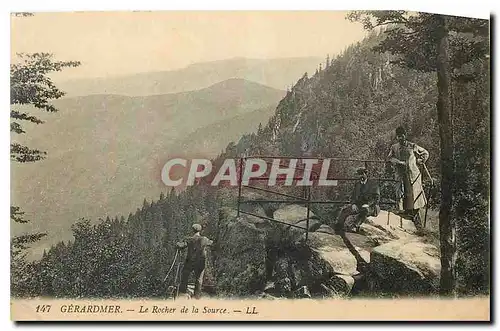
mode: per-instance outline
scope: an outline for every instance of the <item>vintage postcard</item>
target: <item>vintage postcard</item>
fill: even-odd
[[[15,321],[293,321],[490,321],[490,120],[490,19],[405,11],[201,11],[33,12],[11,14],[10,112],[11,148],[10,247],[11,319]]]

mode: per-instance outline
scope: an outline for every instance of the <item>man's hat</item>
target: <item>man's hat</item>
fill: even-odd
[[[367,171],[366,167],[360,167],[356,169],[356,174],[360,174],[367,173]]]
[[[197,232],[200,232],[202,230],[202,226],[199,224],[193,224],[192,227],[193,230]]]
[[[407,133],[406,129],[402,126],[399,126],[396,130],[396,135],[402,135],[402,134],[406,135]]]

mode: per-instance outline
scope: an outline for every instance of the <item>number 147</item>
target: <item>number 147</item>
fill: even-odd
[[[52,305],[37,305],[36,307],[36,311],[37,313],[40,312],[44,313],[46,312],[50,312],[51,306]]]

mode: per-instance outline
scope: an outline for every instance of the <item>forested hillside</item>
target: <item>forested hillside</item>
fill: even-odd
[[[440,178],[439,158],[440,154],[436,110],[436,75],[405,68],[392,63],[393,56],[385,53],[381,54],[373,50],[383,36],[373,32],[367,39],[350,47],[331,61],[327,59],[312,77],[302,76],[280,102],[269,122],[256,133],[242,136],[238,141],[229,145],[219,159],[245,154],[299,156],[304,153],[319,157],[385,159],[390,145],[394,143],[394,129],[403,124],[409,131],[409,138],[431,152],[428,167],[435,180]],[[164,294],[167,284],[161,282],[173,257],[175,240],[187,232],[191,222],[198,221],[206,224],[205,233],[216,240],[215,254],[220,230],[219,224],[227,215],[221,212],[221,206],[234,207],[234,191],[198,186],[179,194],[170,193],[151,203],[147,202],[126,220],[122,216],[109,215],[109,219],[95,226],[83,221],[74,226],[75,241],[61,243],[46,252],[41,260],[30,265],[31,271],[14,284],[15,291],[21,295],[76,296],[132,296],[143,297]],[[458,251],[457,270],[459,292],[468,294],[488,291],[489,255],[488,213],[489,191],[489,60],[477,58],[454,70],[452,88],[453,111],[456,151],[455,160],[458,171],[455,188],[459,198],[455,200],[454,217],[457,221]],[[318,199],[347,192],[350,184],[342,184],[338,189],[320,192]],[[335,164],[335,173],[351,174],[355,163]],[[317,210],[318,216],[328,217],[336,212],[336,208]],[[390,175],[391,169],[371,167],[369,171]],[[435,196],[434,204],[439,203],[439,196]],[[219,270],[212,270],[216,278]]]

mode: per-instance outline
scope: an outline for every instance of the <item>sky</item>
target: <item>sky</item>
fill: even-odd
[[[58,60],[75,60],[83,62],[80,67],[67,69],[55,76],[56,80],[113,76],[144,72],[179,69],[193,63],[219,60],[237,57],[256,58],[274,58],[336,55],[349,44],[362,39],[366,34],[361,25],[346,20],[344,11],[298,11],[238,12],[208,11],[203,12],[157,11],[153,12],[75,12],[37,13],[30,17],[11,17],[11,61],[16,53],[49,52]]]

